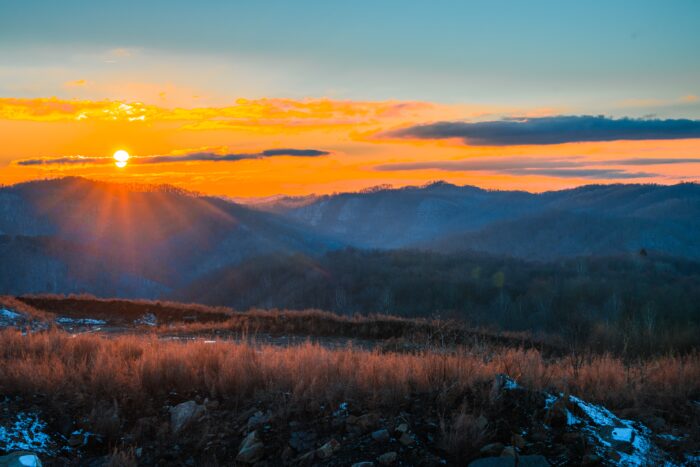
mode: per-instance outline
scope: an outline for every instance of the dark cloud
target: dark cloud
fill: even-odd
[[[133,156],[129,160],[129,164],[152,164],[197,161],[226,162],[284,156],[299,157],[317,157],[330,154],[331,152],[313,149],[295,149],[285,148],[283,149],[271,149],[256,153],[244,153],[218,154],[207,152],[201,152],[178,155]],[[92,157],[70,156],[71,157],[44,158],[28,159],[15,162],[23,166],[48,165],[106,164],[113,164],[115,160],[111,157]]]
[[[639,119],[625,118],[615,119],[602,116],[559,116],[502,120],[470,123],[466,122],[440,122],[409,127],[389,132],[389,136],[408,138],[431,139],[462,138],[467,144],[474,145],[502,146],[511,145],[540,145],[598,141],[700,138],[700,120],[680,119]]]
[[[48,158],[44,158],[28,159],[17,161],[17,165],[26,166],[49,165],[53,164],[60,165],[98,164],[114,163],[114,159],[110,158],[91,157],[67,156],[68,157]]]
[[[287,148],[283,149],[272,149],[263,151],[261,154],[266,157],[279,156],[311,157],[315,157],[319,156],[328,155],[329,152],[320,150],[310,149],[290,149]]]

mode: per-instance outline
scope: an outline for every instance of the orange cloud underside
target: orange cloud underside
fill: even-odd
[[[392,101],[380,102],[339,101],[328,99],[275,99],[239,100],[223,107],[169,108],[135,102],[0,98],[0,183],[13,183],[34,178],[61,175],[80,175],[99,179],[174,184],[202,192],[235,196],[263,196],[281,193],[302,194],[354,190],[385,183],[396,185],[419,184],[438,179],[493,188],[514,188],[538,191],[596,182],[590,178],[559,178],[534,175],[512,175],[494,172],[459,172],[434,170],[377,171],[374,166],[385,164],[502,157],[577,158],[592,163],[635,157],[663,158],[696,157],[700,151],[700,140],[650,141],[566,144],[550,146],[470,147],[459,141],[398,141],[378,140],[373,134],[404,125],[441,120],[493,118],[512,113],[537,115],[555,111]],[[309,158],[282,157],[234,162],[181,162],[168,164],[134,165],[119,169],[111,165],[91,166],[19,166],[11,162],[27,158],[73,156],[110,156],[118,149],[126,149],[131,155],[175,154],[195,151],[252,152],[271,148],[310,148],[331,151],[331,156]],[[632,172],[654,172],[658,176],[637,181],[671,183],[692,177],[700,172],[700,164],[676,164],[650,167],[625,167]]]

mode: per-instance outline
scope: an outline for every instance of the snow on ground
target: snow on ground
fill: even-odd
[[[569,403],[566,412],[568,425],[575,427],[592,439],[593,443],[599,450],[598,454],[607,459],[609,450],[613,450],[620,456],[615,465],[625,466],[662,465],[673,465],[665,460],[664,453],[650,441],[652,432],[643,424],[629,420],[620,419],[605,407],[587,402],[575,396],[569,396]],[[545,392],[545,408],[549,408],[558,400],[565,397],[561,392],[557,395]],[[517,383],[507,376],[503,388],[508,389],[514,389],[518,387]]]
[[[21,314],[5,308],[1,308],[3,309],[0,309],[0,318],[9,320],[14,321],[19,319],[23,317]]]
[[[37,414],[32,414],[24,412],[20,412],[16,414],[14,421],[4,426],[0,424],[0,450],[8,452],[20,450],[46,454],[53,454],[56,445],[49,435],[45,432],[46,428],[46,423],[41,420]]]
[[[57,323],[65,325],[71,325],[94,326],[105,325],[107,321],[97,319],[87,318],[78,318],[60,317],[56,319]]]
[[[640,466],[654,463],[664,458],[663,454],[650,440],[651,432],[647,427],[640,423],[628,420],[620,419],[604,407],[586,402],[574,396],[570,396],[570,400],[575,404],[585,413],[592,423],[585,424],[582,430],[592,436],[603,446],[612,448],[619,454],[620,458],[618,465],[625,466]]]
[[[138,325],[157,326],[158,322],[156,315],[152,313],[147,313],[143,315],[143,316],[136,320],[134,320],[134,324]]]

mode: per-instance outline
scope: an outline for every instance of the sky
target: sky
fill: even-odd
[[[562,2],[558,1],[260,1],[40,1],[0,2],[0,183],[9,184],[38,178],[77,175],[104,180],[172,184],[203,193],[240,197],[256,197],[351,191],[378,185],[418,185],[438,180],[498,189],[551,190],[593,183],[674,183],[700,180],[700,2],[691,0]],[[120,149],[132,156],[121,168],[111,156]]]

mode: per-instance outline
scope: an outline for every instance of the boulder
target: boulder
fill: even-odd
[[[171,426],[172,431],[176,434],[193,422],[199,419],[206,409],[203,405],[199,405],[194,401],[187,401],[170,408]]]
[[[569,402],[565,396],[556,400],[547,411],[545,418],[545,423],[552,427],[563,427],[567,426],[569,418],[567,406]]]
[[[404,445],[404,446],[408,446],[414,443],[414,439],[412,435],[409,433],[403,433],[400,437],[399,439],[400,443]]]
[[[494,442],[496,443],[491,443],[484,446],[480,449],[480,454],[484,456],[500,456],[504,448],[504,444],[499,442]]]
[[[340,443],[334,439],[332,439],[326,443],[322,446],[316,450],[316,455],[321,459],[327,459],[331,457],[340,447]]]
[[[358,427],[362,432],[366,432],[370,430],[375,427],[378,423],[380,418],[377,413],[368,413],[356,418],[354,425]]]
[[[387,429],[379,429],[381,430],[374,431],[371,435],[371,436],[375,441],[383,443],[389,441],[390,437],[390,435]]]
[[[396,452],[392,451],[385,453],[377,457],[377,461],[382,465],[393,465],[396,461],[398,456]]]
[[[513,446],[508,446],[503,449],[501,453],[501,457],[517,457],[517,453],[515,447]]]
[[[258,437],[257,431],[253,431],[248,434],[241,443],[239,447],[239,451],[236,460],[240,462],[250,464],[254,463],[262,458],[264,454],[264,446]]]
[[[306,452],[312,449],[317,438],[317,434],[312,431],[296,431],[291,433],[289,445],[298,452]]]

